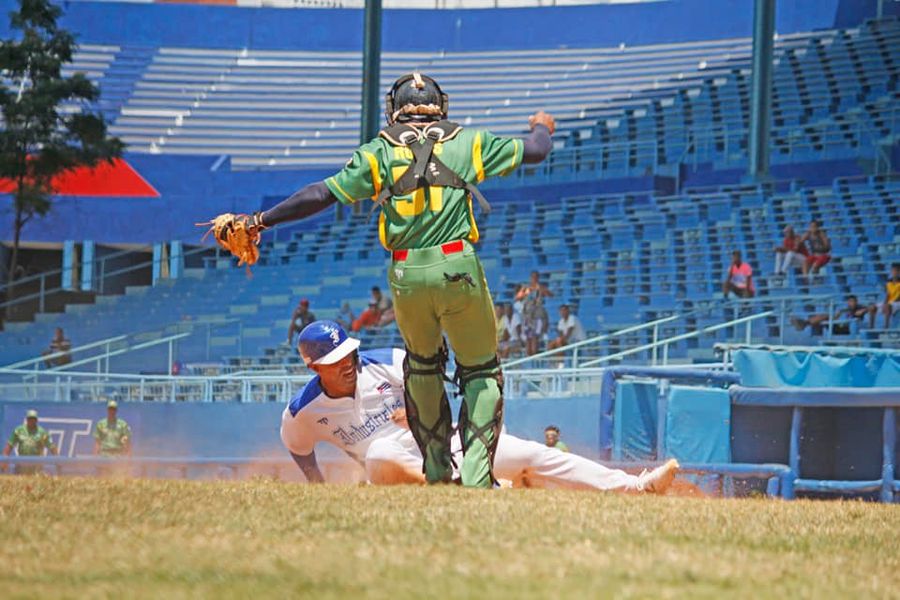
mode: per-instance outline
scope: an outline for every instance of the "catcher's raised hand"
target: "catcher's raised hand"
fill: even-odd
[[[532,130],[537,125],[543,125],[547,127],[551,135],[555,132],[555,119],[549,114],[543,111],[540,111],[529,117],[529,125]]]
[[[239,259],[239,265],[253,265],[258,261],[259,255],[258,245],[260,241],[260,233],[267,228],[262,221],[262,212],[257,212],[252,215],[226,213],[219,215],[209,222],[195,224],[204,227],[209,226],[209,229],[203,237],[204,240],[212,232],[218,244],[223,248]]]

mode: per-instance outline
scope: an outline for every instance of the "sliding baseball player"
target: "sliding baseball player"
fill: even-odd
[[[349,337],[337,323],[330,321],[316,321],[301,331],[298,349],[305,363],[317,375],[292,400],[283,412],[281,428],[282,441],[310,482],[325,481],[317,464],[314,449],[316,442],[327,442],[339,448],[364,467],[369,483],[382,485],[408,483],[425,483],[422,455],[406,423],[403,394],[403,373],[404,351],[399,349],[359,351],[359,341]],[[508,480],[516,487],[575,488],[663,494],[672,482],[679,465],[674,459],[651,471],[636,475],[609,468],[580,456],[501,433],[495,463],[497,479]],[[456,460],[461,459],[461,446],[457,435],[453,437],[453,453]]]

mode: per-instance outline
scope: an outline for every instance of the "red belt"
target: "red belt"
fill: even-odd
[[[449,242],[442,245],[440,247],[444,255],[448,255],[458,253],[464,251],[464,245],[462,240],[456,240],[458,241]],[[409,249],[393,250],[392,255],[394,261],[404,261],[408,258]]]

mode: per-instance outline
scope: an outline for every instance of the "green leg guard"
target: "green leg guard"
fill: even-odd
[[[503,399],[502,394],[503,385],[499,362],[496,358],[487,363],[473,367],[467,367],[457,363],[457,380],[464,397],[459,416],[459,430],[464,456],[461,472],[462,485],[469,487],[490,488],[495,482],[493,475],[493,463],[502,424]]]
[[[408,349],[404,363],[404,397],[408,424],[424,459],[423,471],[429,483],[450,482],[453,474],[450,441],[453,432],[451,410],[444,386],[444,370],[447,358],[445,346],[435,356],[423,357],[411,353]]]

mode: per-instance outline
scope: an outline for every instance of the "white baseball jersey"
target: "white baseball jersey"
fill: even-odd
[[[388,348],[359,352],[359,368],[356,392],[353,397],[333,398],[324,393],[318,376],[311,380],[291,401],[282,414],[281,437],[286,447],[294,454],[304,456],[313,452],[316,442],[327,442],[337,446],[362,464],[369,446],[376,439],[391,439],[412,438],[408,431],[395,424],[390,415],[396,410],[404,407],[403,390],[403,361],[406,351]]]
[[[395,424],[391,419],[393,411],[404,407],[403,350],[389,348],[361,352],[356,392],[353,397],[332,398],[323,392],[318,376],[311,380],[292,400],[282,414],[281,437],[286,447],[295,455],[306,456],[313,452],[316,442],[327,442],[340,448],[365,468],[370,481],[380,482],[378,471],[387,463],[401,465],[414,472],[422,470],[422,456],[410,431]],[[531,485],[538,487],[592,488],[605,490],[624,489],[639,490],[642,484],[639,477],[608,468],[577,455],[563,452],[536,442],[524,440],[502,433],[499,440],[494,466],[496,476],[514,481],[526,476]],[[457,464],[461,464],[462,456],[458,434],[451,441]]]

